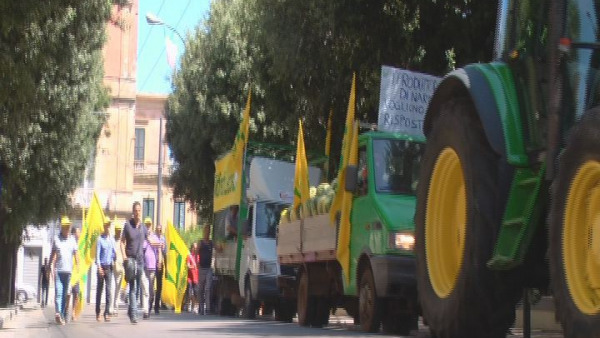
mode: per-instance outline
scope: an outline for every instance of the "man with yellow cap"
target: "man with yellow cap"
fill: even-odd
[[[78,247],[74,237],[70,235],[71,223],[67,216],[63,216],[61,220],[61,230],[59,234],[54,240],[50,259],[52,268],[55,272],[55,319],[58,324],[64,325],[65,323],[68,296],[70,288],[69,286],[73,267],[73,257],[78,265],[79,262],[77,252]]]
[[[104,232],[97,238],[96,259],[96,263],[98,267],[97,277],[96,302],[96,320],[100,322],[100,311],[103,288],[105,289],[106,297],[105,309],[103,315],[105,321],[110,321],[110,305],[113,299],[111,295],[111,282],[113,279],[113,268],[116,257],[116,252],[114,239],[110,235],[111,222],[109,217],[104,220]]]
[[[121,250],[118,247],[116,250],[116,256],[115,263],[113,267],[113,273],[114,277],[111,283],[111,287],[113,298],[111,305],[109,310],[111,315],[116,316],[118,315],[118,304],[121,292],[121,288],[123,277],[124,272],[123,267],[123,258]],[[116,243],[120,243],[123,224],[115,219],[114,223],[115,227],[114,239]]]

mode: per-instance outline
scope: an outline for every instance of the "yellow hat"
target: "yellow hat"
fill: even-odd
[[[66,225],[70,226],[71,224],[71,222],[69,218],[67,217],[69,216],[63,216],[61,219],[61,226],[68,226]]]
[[[111,221],[110,217],[105,217],[104,222],[104,224],[110,224],[111,222]]]
[[[144,220],[144,223],[147,224],[152,224],[152,219],[150,217],[146,217]]]
[[[124,223],[119,222],[115,221],[115,230],[122,230],[124,227]]]

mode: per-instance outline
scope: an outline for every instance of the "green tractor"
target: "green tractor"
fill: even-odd
[[[434,93],[424,123],[424,131],[428,141],[421,167],[416,216],[417,279],[423,316],[434,337],[504,337],[514,322],[516,305],[526,288],[546,289],[555,299],[556,317],[561,323],[566,337],[600,337],[600,42],[600,0],[500,0],[493,62],[469,65],[447,74]]]

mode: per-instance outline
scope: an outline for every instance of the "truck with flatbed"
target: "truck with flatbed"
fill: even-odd
[[[254,156],[251,148],[247,153],[243,170],[243,198],[235,204],[229,205],[215,213],[213,237],[217,243],[214,250],[213,266],[217,280],[216,290],[217,312],[221,315],[240,315],[249,319],[255,318],[261,306],[264,313],[275,310],[279,305],[279,295],[276,281],[279,271],[276,253],[276,234],[281,211],[289,206],[293,193],[294,163],[261,156]],[[319,181],[320,170],[313,167],[309,169],[311,181],[315,184]]]
[[[281,273],[277,281],[282,302],[295,305],[300,325],[318,327],[327,325],[331,311],[342,306],[361,326],[364,331],[378,332],[382,323],[384,332],[406,334],[412,329],[416,329],[419,312],[416,293],[414,242],[414,213],[416,201],[415,194],[424,139],[397,133],[370,131],[359,136],[356,150],[357,164],[345,166],[346,180],[344,186],[336,189],[345,189],[353,194],[351,205],[349,250],[350,254],[349,270],[344,274],[342,266],[336,258],[339,241],[339,215],[332,215],[319,205],[313,212],[281,220],[277,238],[277,254]]]

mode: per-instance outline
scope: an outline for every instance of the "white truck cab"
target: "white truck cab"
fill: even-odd
[[[226,224],[228,217],[227,212],[215,215],[215,238],[222,237],[221,250],[215,250],[215,273],[219,278],[218,303],[219,313],[223,315],[234,315],[240,308],[245,318],[254,318],[261,303],[267,311],[274,308],[278,304],[279,293],[277,282],[279,267],[277,256],[276,237],[281,211],[292,203],[295,167],[294,163],[262,157],[252,157],[245,171],[246,195],[239,212],[238,237],[234,237],[227,233]],[[319,181],[320,172],[318,168],[310,167],[309,172],[310,185],[316,185]]]

